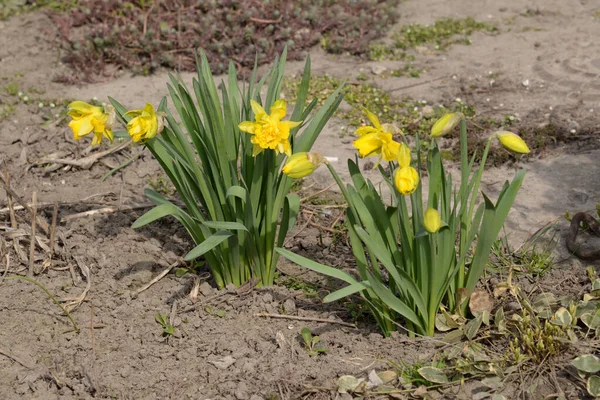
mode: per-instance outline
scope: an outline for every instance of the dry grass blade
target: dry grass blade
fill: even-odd
[[[179,264],[179,260],[166,268],[158,275],[150,281],[150,282],[134,292],[135,297],[136,297],[141,293],[149,288],[157,282],[168,274],[171,270],[173,268]]]
[[[23,208],[27,210],[30,215],[31,216],[36,219],[36,223],[43,229],[46,234],[50,234],[50,229],[46,221],[42,218],[38,216],[32,216],[34,215],[32,207],[29,206],[26,201],[19,196],[9,185],[9,180],[4,176],[0,173],[0,179],[6,192],[7,192],[7,196],[11,197],[20,204]]]
[[[261,313],[257,313],[253,316],[270,318],[287,319],[294,320],[309,321],[327,323],[337,324],[342,325],[347,327],[356,328],[356,326],[352,324],[341,321],[334,320],[322,318],[303,317],[299,316],[277,314]]]
[[[37,193],[34,191],[32,195],[32,209],[31,233],[30,248],[29,263],[28,276],[31,277],[35,274],[34,267],[35,243],[36,232],[37,202]]]
[[[87,265],[82,261],[81,257],[75,256],[75,259],[78,266],[86,280],[86,286],[84,290],[81,295],[75,298],[67,298],[62,301],[71,301],[64,306],[70,311],[74,310],[81,305],[81,304],[85,299],[88,293],[91,288],[91,273]]]
[[[9,353],[1,348],[0,349],[0,355],[3,355],[14,361],[19,364],[28,369],[33,370],[33,367],[29,365],[23,361],[19,358]]]
[[[112,206],[106,207],[99,209],[90,210],[83,212],[66,216],[61,218],[60,222],[64,223],[68,222],[72,220],[86,217],[94,215],[104,214],[108,214],[120,211],[134,210],[144,208],[149,208],[155,205],[152,203],[143,203],[139,204],[136,204],[120,206]]]

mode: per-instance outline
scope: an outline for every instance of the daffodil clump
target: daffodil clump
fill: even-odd
[[[314,102],[307,102],[310,73],[310,59],[306,62],[302,84],[297,95],[298,100],[289,117],[286,101],[279,98],[285,64],[285,50],[264,79],[258,80],[256,69],[249,82],[241,85],[238,81],[234,64],[230,65],[227,83],[218,90],[205,55],[200,53],[197,77],[192,80],[193,91],[178,77],[171,75],[168,87],[171,110],[165,97],[156,108],[148,102],[142,109],[129,110],[113,98],[110,105],[97,107],[81,102],[70,103],[69,112],[73,119],[69,125],[77,139],[94,132],[93,144],[99,144],[103,137],[113,140],[112,128],[116,117],[125,127],[133,142],[146,146],[158,161],[177,191],[184,207],[179,206],[152,189],[146,189],[145,194],[156,206],[138,219],[132,227],[137,228],[169,215],[175,217],[186,229],[196,244],[184,257],[190,261],[201,256],[205,259],[218,286],[240,285],[255,277],[260,285],[272,285],[279,255],[274,247],[283,245],[286,234],[294,227],[301,199],[290,191],[294,179],[309,175],[322,161],[320,156],[310,151],[320,132],[341,101],[341,91],[337,90],[317,111]],[[260,95],[266,81],[266,96]]]
[[[529,153],[529,149],[525,142],[514,133],[502,131],[490,135],[480,163],[477,167],[467,157],[466,120],[461,113],[446,114],[432,126],[425,153],[416,150],[414,157],[402,133],[391,125],[383,125],[374,114],[367,112],[367,118],[371,124],[357,129],[354,145],[361,157],[377,156],[390,164],[388,170],[377,164],[383,177],[395,195],[391,204],[386,204],[376,186],[363,176],[357,164],[351,160],[347,161],[352,183],[344,185],[332,165],[327,165],[348,203],[347,216],[350,240],[360,279],[343,271],[317,263],[283,249],[277,249],[281,254],[298,264],[346,282],[347,286],[326,296],[324,301],[333,301],[358,292],[363,297],[385,335],[389,335],[402,322],[410,332],[433,336],[440,308],[465,316],[469,298],[484,270],[493,244],[512,206],[525,174],[524,170],[519,171],[511,182],[506,182],[496,201],[483,194],[483,202],[478,203],[479,187],[491,143],[495,138],[508,150],[521,154]],[[436,139],[452,131],[460,123],[461,177],[459,184],[453,184],[452,176],[446,171]],[[422,149],[420,138],[416,134],[415,149]],[[428,187],[422,187],[422,174],[428,177]],[[426,171],[419,169],[424,163]],[[467,254],[470,260],[467,268]]]

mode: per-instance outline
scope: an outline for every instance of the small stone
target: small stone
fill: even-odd
[[[384,66],[380,65],[375,65],[371,67],[371,71],[373,74],[378,76],[384,73],[388,69]]]
[[[125,366],[120,372],[120,374],[122,378],[128,378],[131,374],[131,368],[129,366]]]
[[[434,115],[434,110],[432,106],[428,105],[422,108],[421,112],[424,118],[425,117],[430,117]]]
[[[271,293],[265,293],[262,297],[263,302],[269,304],[273,302],[273,297]]]
[[[227,292],[236,292],[237,288],[233,283],[229,283],[231,284],[226,285],[226,288]]]
[[[248,398],[248,391],[246,383],[242,382],[240,382],[237,386],[235,390],[234,395],[237,399],[242,400],[244,400]]]
[[[296,305],[293,299],[289,298],[284,302],[283,307],[285,314],[293,314],[296,310]]]
[[[218,360],[209,361],[209,363],[213,364],[216,368],[223,370],[227,369],[228,368],[235,363],[236,360],[231,356],[227,356],[223,358]]]
[[[527,79],[521,82],[522,86],[527,87],[529,87],[530,83],[529,79]]]
[[[207,282],[202,282],[200,285],[199,289],[201,294],[206,297],[210,296],[211,295],[213,290],[209,283]]]

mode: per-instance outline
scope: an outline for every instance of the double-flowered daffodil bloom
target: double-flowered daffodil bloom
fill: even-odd
[[[498,138],[503,147],[510,151],[522,154],[526,154],[530,152],[530,150],[527,145],[522,138],[515,134],[511,132],[507,131],[499,131],[494,133],[494,136]]]
[[[263,107],[257,101],[251,100],[251,106],[255,116],[255,121],[245,121],[239,124],[239,129],[252,135],[250,140],[253,145],[253,156],[257,155],[266,149],[271,149],[278,153],[284,153],[289,156],[293,155],[289,139],[291,129],[300,125],[302,122],[284,121],[281,120],[286,114],[287,105],[285,100],[281,99],[276,101],[270,109],[271,114],[267,114]]]
[[[127,130],[129,134],[134,142],[143,142],[151,139],[162,132],[164,125],[163,116],[156,113],[152,104],[148,103],[142,110],[133,110],[129,111],[124,115],[133,117],[127,124]]]
[[[387,124],[381,124],[377,116],[371,112],[365,109],[365,112],[372,126],[363,126],[358,128],[354,133],[360,137],[352,143],[357,150],[362,158],[374,155],[380,155],[386,161],[394,161],[397,157],[400,144],[392,139],[393,135],[397,129],[393,125]]]
[[[74,139],[78,140],[87,135],[93,132],[94,136],[92,141],[92,145],[100,144],[104,136],[111,142],[114,140],[112,129],[115,119],[115,110],[110,104],[103,107],[94,106],[82,101],[73,101],[68,106],[68,113],[72,118],[69,125],[74,135]]]
[[[426,230],[430,233],[435,233],[440,229],[441,225],[441,218],[439,213],[436,209],[428,208],[424,214],[424,226]]]
[[[300,152],[292,155],[287,161],[282,170],[283,173],[292,178],[296,179],[303,178],[313,173],[316,168],[324,161],[324,158],[319,154],[315,152]]]
[[[417,170],[410,165],[411,159],[410,150],[406,144],[400,143],[397,155],[399,166],[395,173],[394,180],[394,184],[399,193],[403,195],[410,195],[417,189],[419,182],[419,175]]]
[[[464,117],[463,113],[458,112],[456,113],[452,113],[446,114],[436,121],[432,127],[431,132],[431,137],[440,137],[445,135],[451,131]]]

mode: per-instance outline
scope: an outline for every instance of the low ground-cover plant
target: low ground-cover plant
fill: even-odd
[[[179,77],[172,75],[168,89],[175,114],[167,106],[167,99],[163,98],[157,110],[150,103],[140,110],[128,110],[115,99],[110,99],[111,104],[102,108],[79,102],[70,104],[71,126],[76,139],[94,133],[94,143],[100,143],[103,138],[113,139],[112,127],[116,116],[125,125],[133,141],[144,144],[153,154],[175,188],[186,208],[179,207],[155,190],[146,189],[145,194],[156,206],[137,220],[132,227],[137,228],[170,214],[183,224],[197,246],[184,257],[188,261],[204,256],[219,288],[232,283],[238,286],[256,277],[261,285],[272,285],[279,254],[273,250],[278,246],[282,246],[287,232],[295,225],[300,199],[296,194],[289,194],[293,180],[281,171],[286,158],[296,163],[299,158],[291,153],[306,154],[341,100],[340,90],[334,92],[322,106],[314,112],[316,100],[306,104],[310,74],[310,58],[306,63],[295,107],[289,120],[285,119],[287,106],[285,100],[279,99],[286,58],[286,51],[260,81],[256,77],[256,66],[248,83],[240,86],[234,65],[230,64],[227,85],[223,82],[218,90],[204,52],[200,54],[197,71],[190,90]],[[266,98],[261,94],[266,88]]]
[[[483,193],[483,202],[477,206],[479,187],[492,139],[497,138],[508,149],[518,153],[527,153],[529,149],[525,143],[513,133],[501,131],[490,136],[478,167],[474,165],[475,158],[468,159],[467,148],[466,123],[461,113],[445,115],[433,125],[427,150],[423,153],[419,136],[415,135],[416,160],[405,141],[395,142],[392,133],[398,129],[388,124],[381,124],[376,115],[366,111],[372,126],[359,127],[355,133],[360,137],[353,143],[362,157],[376,155],[390,164],[388,170],[379,165],[379,170],[392,191],[391,205],[387,205],[375,185],[364,177],[356,162],[349,160],[348,165],[352,183],[346,185],[341,180],[332,165],[327,165],[348,204],[347,215],[350,240],[360,279],[356,279],[350,274],[315,262],[284,249],[277,249],[281,254],[302,266],[347,282],[347,286],[326,296],[324,301],[332,301],[357,293],[362,295],[385,336],[395,329],[401,316],[409,331],[425,335],[434,335],[436,316],[442,304],[449,310],[464,315],[471,295],[485,268],[491,249],[514,201],[525,174],[524,169],[518,172],[512,182],[506,182],[495,202]],[[436,139],[448,133],[460,122],[461,176],[458,185],[454,185],[452,175],[445,169]],[[422,186],[422,165],[426,167],[428,182],[427,189]],[[423,194],[426,190],[426,202]]]

